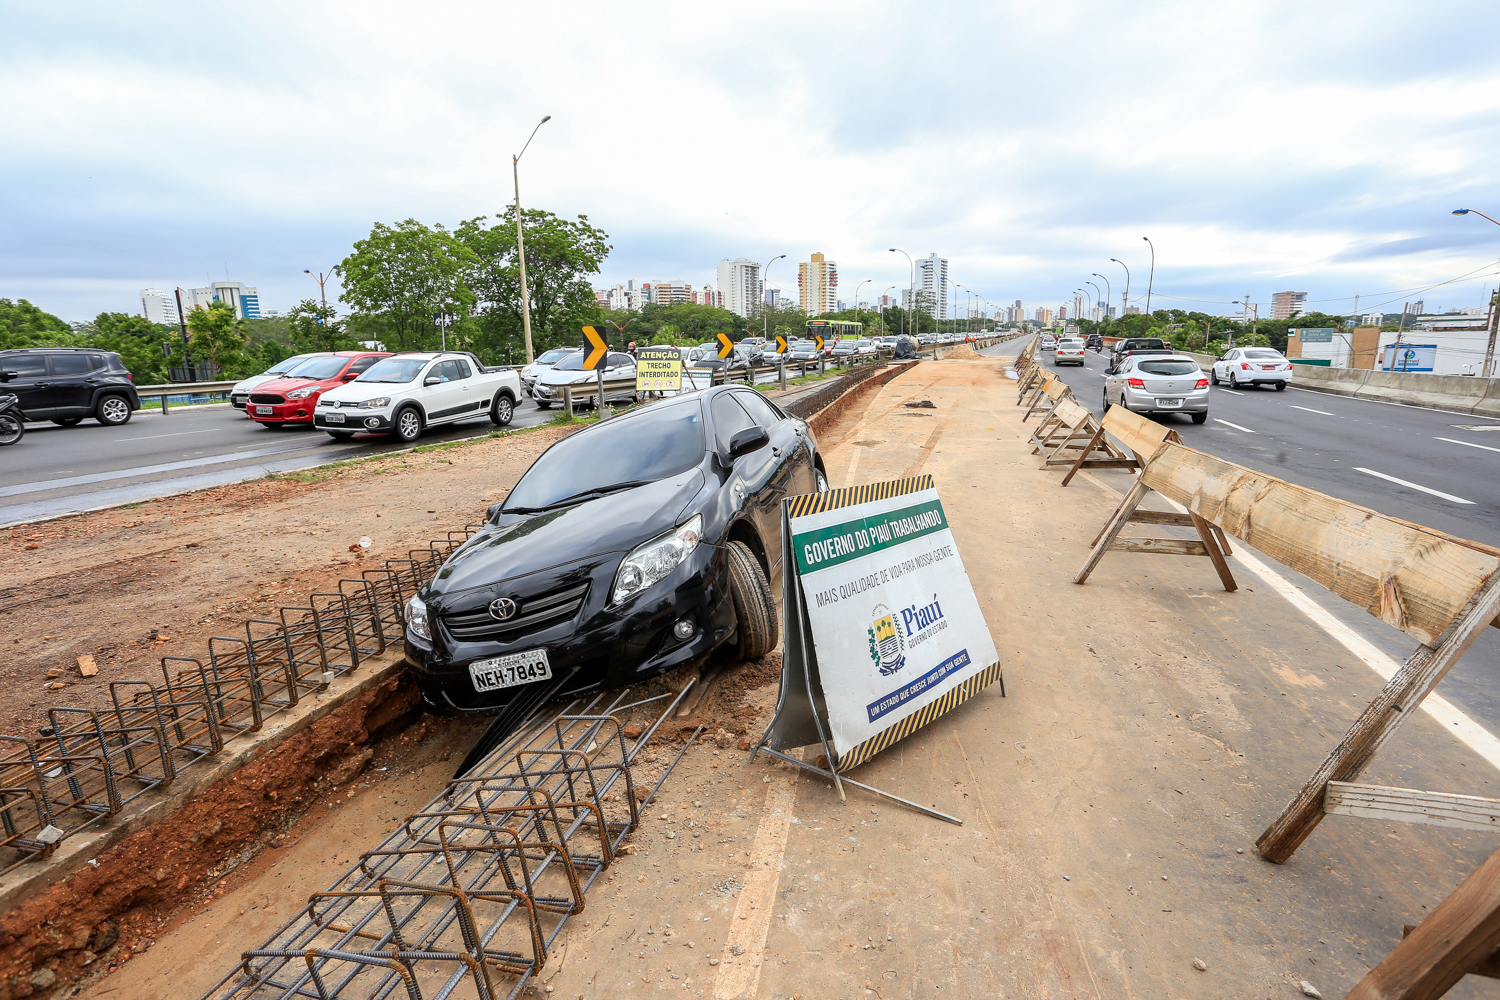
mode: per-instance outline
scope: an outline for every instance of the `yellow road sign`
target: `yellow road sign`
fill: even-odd
[[[680,391],[682,379],[682,355],[675,346],[644,346],[638,349],[637,362],[637,391]]]
[[[596,370],[606,357],[608,350],[608,345],[604,337],[591,326],[583,326],[583,331],[588,352],[583,362],[583,369],[588,370]]]
[[[776,339],[777,352],[784,355],[788,352],[788,343],[783,336],[778,335]]]
[[[815,335],[815,339],[816,347],[819,352],[823,351],[825,345],[825,341],[821,336]]]
[[[717,339],[720,345],[718,355],[720,359],[728,358],[731,354],[734,347],[734,343],[727,334],[721,333],[717,335]]]

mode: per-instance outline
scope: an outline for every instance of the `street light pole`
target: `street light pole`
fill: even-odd
[[[906,256],[909,262],[910,276],[909,298],[908,311],[915,311],[915,268],[914,263],[910,255],[903,250],[896,248],[890,248],[889,252],[899,252]],[[908,323],[906,316],[903,316],[903,333],[907,332],[906,327]]]
[[[1087,290],[1080,288],[1075,291],[1089,298],[1089,310],[1093,312],[1092,297]],[[1080,333],[1081,331],[1081,325],[1080,327]]]
[[[1110,258],[1112,262],[1120,263],[1125,270],[1127,277],[1127,283],[1122,294],[1122,317],[1128,312],[1128,298],[1130,279],[1130,273],[1127,265],[1115,258]]]
[[[1100,291],[1096,283],[1089,281],[1084,282],[1094,288],[1095,296],[1092,308],[1095,315],[1096,332],[1098,332],[1100,324]]]
[[[327,309],[325,282],[332,274],[332,270],[326,273],[315,273],[305,268],[304,273],[314,276],[320,287],[320,296],[323,309],[326,314]]]
[[[862,288],[863,284],[868,283],[874,279],[865,279],[856,286],[855,298],[856,306],[856,322],[860,322],[859,295],[859,289]]]
[[[1106,291],[1104,315],[1107,326],[1109,308],[1112,300],[1112,289],[1108,278],[1096,272],[1092,275],[1099,277],[1106,282]]]
[[[521,208],[519,196],[518,162],[541,126],[551,119],[549,115],[543,117],[534,129],[520,153],[513,155],[513,178],[515,194],[515,217],[518,248],[519,274],[522,302],[524,344],[527,364],[531,364],[534,360],[529,303],[529,290],[527,281]],[[600,406],[604,405],[601,397]]]
[[[768,275],[769,267],[777,260],[784,258],[787,255],[783,254],[772,258],[762,269],[761,281],[762,285],[761,308],[763,316],[763,342],[768,339],[768,313],[765,301],[766,286],[768,285]]]
[[[1151,250],[1151,266],[1148,281],[1148,300],[1146,312],[1149,318],[1151,314],[1151,299],[1152,289],[1154,285],[1154,244],[1148,238],[1143,236],[1143,240],[1147,242]]]
[[[1494,372],[1493,365],[1498,332],[1500,332],[1500,288],[1492,297],[1489,310],[1487,346],[1480,377],[1492,377]],[[1454,215],[1476,214],[1500,227],[1500,222],[1479,211],[1470,209],[1453,210]]]

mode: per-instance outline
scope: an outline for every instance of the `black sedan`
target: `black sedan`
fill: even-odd
[[[657,401],[562,438],[538,458],[503,502],[492,507],[484,527],[458,549],[406,607],[406,651],[429,707],[445,712],[490,712],[551,694],[620,685],[701,660],[726,643],[740,660],[760,657],[775,647],[780,630],[774,594],[781,581],[781,510],[783,498],[828,489],[824,467],[808,424],[785,413],[752,388],[723,386]]]

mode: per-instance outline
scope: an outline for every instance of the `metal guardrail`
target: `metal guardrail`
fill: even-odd
[[[199,393],[228,392],[239,380],[227,380],[210,382],[176,383],[136,386],[137,394],[142,398],[159,398],[161,402],[161,409],[164,416],[168,411],[168,396],[189,395]]]

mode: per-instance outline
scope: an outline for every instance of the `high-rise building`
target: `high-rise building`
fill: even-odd
[[[1417,300],[1408,307],[1408,315],[1422,315],[1425,311],[1425,300]]]
[[[723,296],[721,292],[715,290],[712,285],[705,285],[698,291],[692,294],[691,301],[695,304],[704,305],[722,308]]]
[[[666,305],[677,303],[687,303],[693,301],[693,286],[681,281],[658,281],[651,284],[651,301],[657,304]]]
[[[924,294],[923,299],[924,307],[933,311],[937,319],[944,320],[949,318],[949,301],[948,260],[934,252],[927,257],[916,261],[918,290]]]
[[[1285,291],[1274,293],[1272,297],[1272,311],[1271,318],[1275,320],[1288,319],[1303,312],[1308,292]]]
[[[784,290],[775,288],[764,288],[764,300],[767,307],[773,309],[790,307],[789,297]]]
[[[875,302],[873,307],[877,309],[894,308],[897,304],[897,300],[892,296],[882,294]]]
[[[197,308],[206,308],[211,302],[222,302],[230,306],[241,319],[257,319],[261,318],[257,289],[237,282],[223,281],[225,282],[212,282],[209,286],[184,290],[184,308],[190,311]]]
[[[838,279],[836,263],[826,259],[822,252],[814,252],[808,262],[800,263],[798,277],[800,307],[809,317],[837,311],[837,289]]]
[[[142,289],[140,293],[143,316],[152,323],[167,325],[177,325],[179,318],[174,293],[161,291],[153,288]]]
[[[719,262],[717,279],[718,291],[722,299],[722,307],[740,316],[748,318],[757,314],[764,295],[764,284],[761,278],[761,269],[758,263],[742,257],[733,260],[723,259]]]
[[[1057,318],[1058,322],[1065,322],[1068,317],[1068,306],[1062,304],[1057,311]]]

